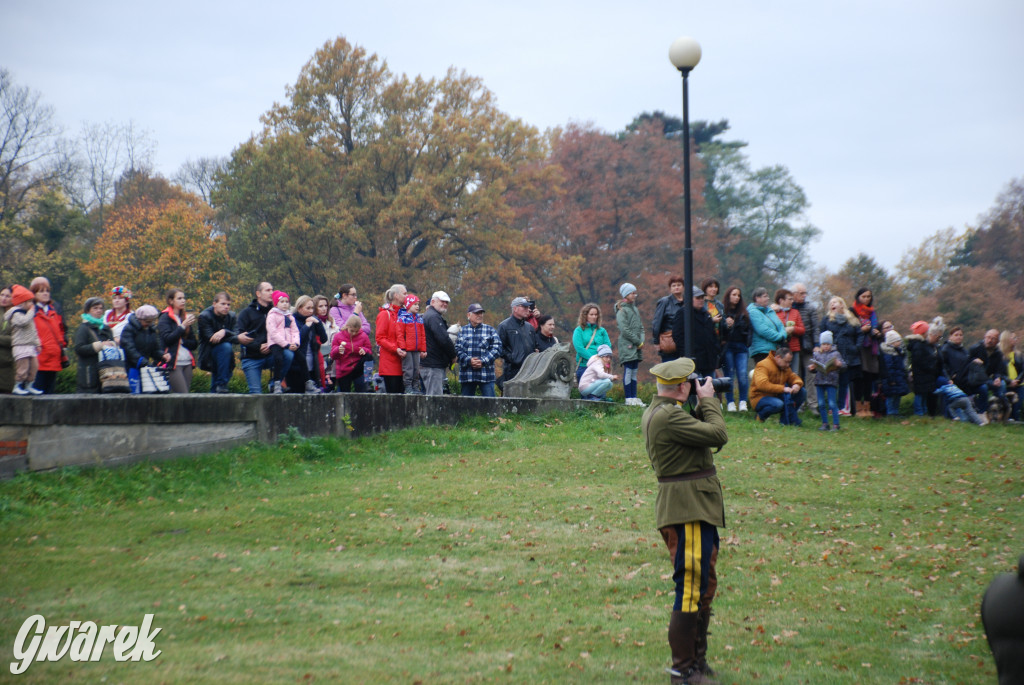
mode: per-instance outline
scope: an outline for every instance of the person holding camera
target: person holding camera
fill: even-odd
[[[527,356],[536,351],[535,328],[527,320],[531,313],[531,302],[523,297],[517,297],[511,301],[511,315],[497,326],[497,332],[502,345],[502,351],[501,355],[504,361],[502,377],[498,381],[498,387],[502,388],[505,382],[512,380],[520,370]]]
[[[706,377],[698,383],[694,362],[686,357],[652,366],[651,372],[657,380],[657,394],[643,414],[641,425],[647,453],[659,483],[655,506],[656,524],[667,546],[672,563],[675,594],[668,630],[672,664],[668,670],[672,683],[714,683],[714,674],[706,659],[711,608],[717,587],[716,565],[719,548],[719,528],[725,526],[724,502],[721,485],[716,473],[712,450],[724,446],[728,439],[720,402],[716,398],[712,378]],[[696,408],[692,413],[681,406],[688,398],[694,389],[698,400]]]
[[[784,342],[755,366],[750,389],[750,405],[757,414],[757,420],[762,423],[772,414],[780,413],[780,425],[802,425],[797,413],[807,397],[801,378],[790,368],[794,355],[788,344]]]

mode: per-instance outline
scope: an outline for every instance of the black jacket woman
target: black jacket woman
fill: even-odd
[[[76,393],[99,393],[101,389],[99,377],[99,354],[103,348],[117,346],[110,328],[103,322],[104,301],[96,296],[86,300],[82,317],[82,322],[73,336],[73,347],[78,359],[76,386]]]
[[[913,408],[915,415],[924,416],[927,409],[928,415],[934,417],[937,413],[937,396],[933,393],[937,386],[937,379],[941,374],[941,361],[935,343],[940,335],[937,331],[930,335],[928,323],[917,322],[910,327],[913,333],[905,338],[905,346],[909,354],[912,377],[912,390],[914,394]]]
[[[157,328],[163,347],[170,354],[168,380],[172,393],[189,393],[195,361],[192,352],[198,348],[196,315],[185,311],[186,300],[185,293],[179,289],[172,289],[167,292],[166,301],[168,305],[159,316]]]
[[[125,354],[126,368],[137,368],[140,362],[144,365],[155,365],[162,362],[169,362],[171,358],[170,353],[166,352],[161,342],[156,325],[159,314],[156,308],[151,305],[144,305],[130,315],[121,333],[121,346]]]
[[[299,345],[294,354],[294,360],[286,375],[286,380],[289,392],[314,394],[322,391],[322,356],[319,348],[327,339],[326,329],[315,313],[315,305],[312,297],[304,295],[296,299],[294,316],[300,335]]]
[[[962,390],[970,396],[978,391],[968,380],[968,367],[972,360],[969,353],[962,345],[963,337],[963,330],[959,325],[950,329],[947,341],[940,350],[944,375],[951,380]]]

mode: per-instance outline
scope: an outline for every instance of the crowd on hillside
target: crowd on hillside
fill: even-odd
[[[399,283],[391,286],[373,312],[365,312],[354,284],[343,284],[334,297],[302,295],[294,299],[266,282],[258,285],[251,303],[235,312],[228,293],[220,292],[196,315],[181,289],[169,289],[161,309],[149,303],[135,307],[128,287],[114,287],[109,298],[89,297],[77,322],[51,301],[49,280],[39,276],[29,284],[0,288],[0,391],[23,395],[54,393],[58,371],[77,359],[76,392],[140,391],[139,370],[158,369],[170,392],[189,392],[194,367],[210,372],[212,393],[226,393],[235,366],[239,363],[250,393],[261,393],[263,372],[270,371],[270,393],[370,392],[443,394],[449,371],[457,368],[461,394],[492,397],[518,373],[528,356],[556,345],[554,318],[541,313],[533,300],[515,296],[508,316],[494,327],[485,322],[488,313],[478,302],[467,306],[467,324],[450,326],[447,319],[451,299],[445,291],[434,292],[426,303]],[[820,310],[807,303],[807,288],[801,284],[771,294],[764,288],[754,288],[749,305],[735,286],[720,294],[720,282],[710,277],[686,297],[683,277],[672,276],[665,296],[656,301],[649,329],[637,305],[638,288],[625,282],[613,307],[617,331],[618,363],[598,303],[583,304],[571,340],[581,397],[607,401],[609,390],[620,380],[627,405],[644,405],[637,395],[637,375],[649,334],[662,362],[677,358],[686,347],[686,306],[690,307],[689,343],[698,376],[730,377],[724,400],[727,412],[755,411],[761,421],[776,413],[783,423],[800,423],[800,409],[818,409],[823,430],[838,430],[840,416],[880,416],[898,414],[902,396],[913,395],[913,413],[984,423],[991,404],[1005,407],[1003,419],[1021,420],[1020,375],[1023,363],[1014,332],[990,329],[981,341],[965,347],[962,328],[936,319],[915,322],[904,337],[876,313],[870,288],[858,289],[851,305],[836,295]]]

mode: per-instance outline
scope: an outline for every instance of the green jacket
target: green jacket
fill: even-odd
[[[640,347],[645,341],[645,328],[641,320],[638,309],[634,303],[628,303],[623,300],[615,304],[616,314],[616,320],[619,331],[619,359],[622,364],[634,361],[640,361],[642,357],[642,351]]]
[[[572,339],[578,366],[585,366],[589,360],[597,351],[601,344],[605,344],[611,347],[611,342],[605,327],[596,327],[588,323],[583,327],[577,326],[574,331]]]
[[[695,417],[672,400],[661,396],[655,396],[643,415],[641,422],[647,453],[658,479],[706,471],[714,467],[712,448],[724,446],[728,440],[720,403],[716,398],[701,398],[698,403]],[[657,528],[700,520],[719,527],[725,527],[724,501],[720,482],[716,474],[707,477],[659,484],[655,507]]]

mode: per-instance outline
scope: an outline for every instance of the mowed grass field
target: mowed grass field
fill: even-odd
[[[188,461],[19,476],[0,487],[0,682],[215,683],[577,683],[666,682],[666,627],[672,600],[669,561],[652,517],[656,485],[639,433],[639,409],[609,406],[578,414],[469,420],[456,427],[426,428],[349,441],[284,438],[277,447],[254,446]],[[1024,546],[1024,429],[1016,426],[975,426],[930,419],[845,420],[841,433],[817,433],[812,417],[799,430],[729,414],[730,442],[716,457],[727,506],[709,656],[723,683],[995,683],[995,670],[979,617],[980,598],[994,575],[1013,571]],[[35,663],[20,677],[9,673],[17,631],[29,616],[41,613],[51,625],[90,620],[100,624],[138,625],[151,612],[160,656],[150,663],[116,663],[109,647],[100,662]]]

